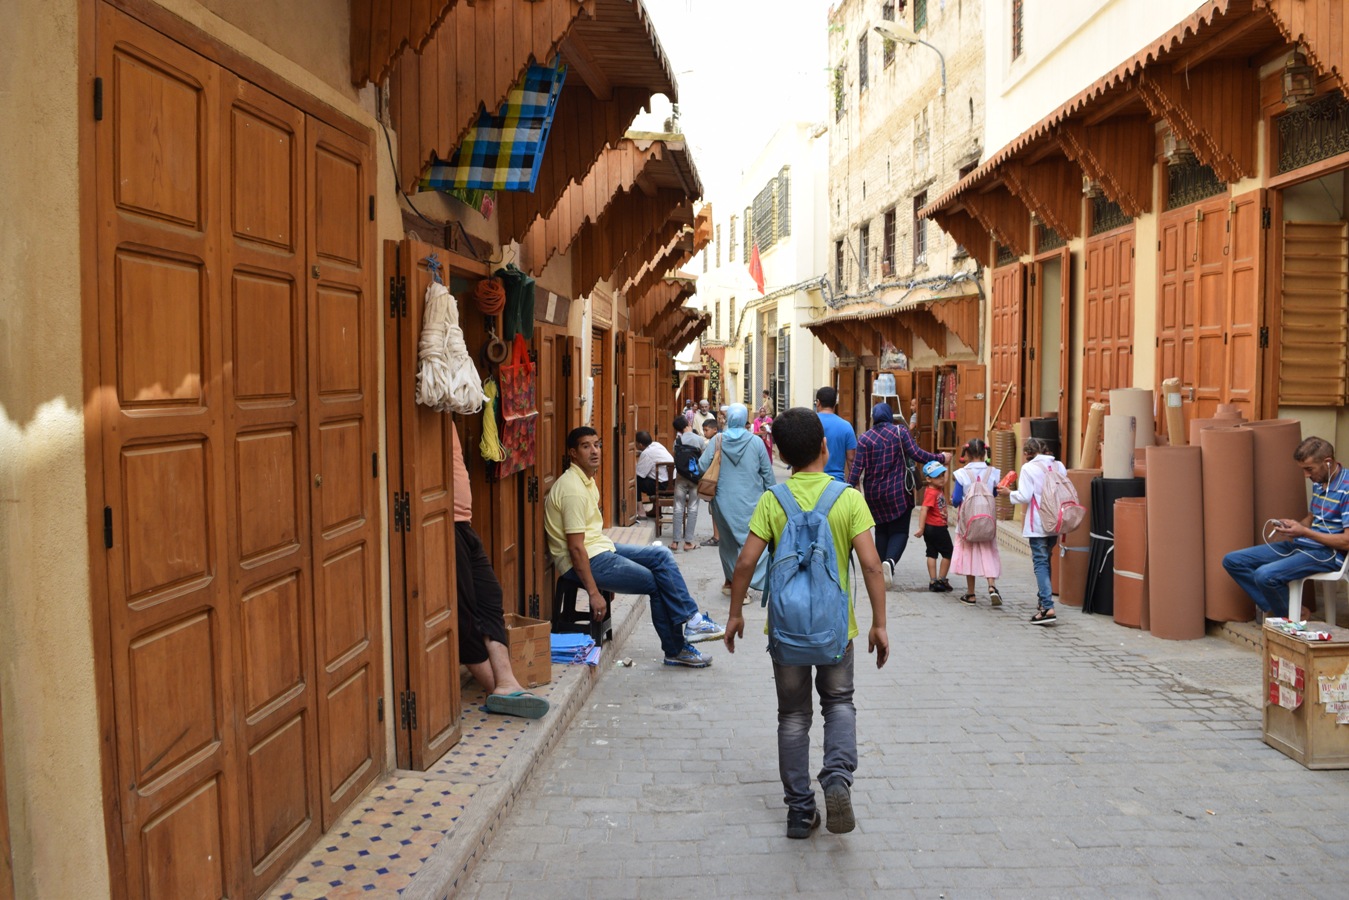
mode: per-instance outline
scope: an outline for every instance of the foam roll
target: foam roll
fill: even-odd
[[[1147,531],[1145,498],[1123,498],[1115,501],[1114,516],[1115,547],[1114,554],[1114,601],[1113,618],[1117,624],[1134,628],[1146,628],[1145,618],[1147,611]]]
[[[1249,597],[1224,570],[1221,559],[1230,551],[1250,547],[1254,542],[1254,492],[1239,485],[1251,483],[1254,473],[1252,430],[1234,426],[1211,426],[1200,432],[1204,496],[1204,522],[1205,618],[1222,622],[1245,622],[1254,619],[1255,606]]]
[[[1171,446],[1176,446],[1184,443],[1186,435],[1184,428],[1180,382],[1178,378],[1168,378],[1163,381],[1163,394],[1165,398],[1165,413],[1168,441]]]
[[[1264,522],[1270,518],[1284,518],[1300,520],[1307,515],[1307,495],[1306,481],[1292,455],[1303,438],[1300,420],[1292,419],[1251,421],[1242,427],[1252,430],[1253,443],[1254,501],[1252,513],[1253,534],[1258,534],[1262,530]]]
[[[1069,469],[1067,474],[1076,491],[1080,501],[1086,509],[1085,526],[1063,536],[1058,546],[1060,565],[1059,599],[1065,605],[1079,607],[1083,605],[1087,581],[1090,546],[1090,530],[1092,498],[1091,485],[1093,480],[1102,474],[1100,469]]]
[[[1194,419],[1189,422],[1189,445],[1194,446],[1200,446],[1200,433],[1207,428],[1218,427],[1230,427],[1240,424],[1245,424],[1243,419],[1230,417],[1212,417],[1214,418]]]
[[[1102,466],[1104,477],[1108,479],[1122,479],[1134,477],[1134,460],[1136,421],[1132,415],[1111,414],[1104,417],[1104,444]]]
[[[1154,394],[1151,390],[1136,388],[1111,389],[1109,397],[1111,414],[1132,416],[1136,419],[1135,447],[1147,447],[1155,444]]]
[[[1205,635],[1204,602],[1205,574],[1203,564],[1203,488],[1201,450],[1198,446],[1152,447],[1147,449],[1147,532],[1148,607],[1151,630],[1156,637],[1173,640],[1199,639]],[[1228,481],[1228,490],[1238,489],[1236,483]]]
[[[1078,461],[1080,466],[1085,469],[1096,468],[1098,463],[1098,444],[1100,440],[1103,419],[1106,413],[1106,404],[1094,403],[1090,406],[1081,454]]]

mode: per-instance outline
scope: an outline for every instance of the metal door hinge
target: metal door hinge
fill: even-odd
[[[103,512],[103,526],[105,549],[111,549],[113,545],[113,521],[112,510],[110,506],[105,506]]]
[[[1032,271],[1029,275],[1029,285],[1033,287],[1037,285],[1037,281],[1036,274]]]
[[[402,492],[401,502],[403,529],[406,532],[412,532],[412,526],[410,506],[410,495],[406,492]]]
[[[368,213],[370,222],[375,220],[375,200],[374,195],[369,195],[368,200]]]
[[[93,117],[94,121],[102,121],[104,113],[103,93],[103,79],[100,77],[95,77],[93,85]]]
[[[377,721],[382,723],[384,720],[384,698],[380,696],[377,700],[376,710],[377,712]]]
[[[1270,336],[1268,327],[1260,327],[1258,335],[1258,347],[1262,349],[1269,347]]]
[[[539,496],[539,482],[537,476],[529,476],[527,480],[526,497],[527,502],[534,503],[538,502]]]
[[[390,300],[390,318],[406,317],[407,312],[407,299],[406,276],[393,274],[390,278],[389,294]]]
[[[392,496],[393,532],[401,532],[410,531],[410,507],[407,494],[395,491]]]
[[[527,598],[527,615],[532,618],[540,618],[540,594],[534,593]]]
[[[1262,229],[1269,229],[1271,226],[1271,208],[1266,206],[1261,209],[1261,225]]]
[[[372,455],[372,479],[378,479],[378,453],[374,452]]]
[[[570,353],[567,353],[562,355],[562,374],[569,377],[572,373],[572,357]]]
[[[400,692],[400,727],[409,730],[417,730],[416,693],[410,692]]]

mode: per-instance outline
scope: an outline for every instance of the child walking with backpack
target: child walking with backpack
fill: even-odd
[[[1065,468],[1049,452],[1049,445],[1040,438],[1028,438],[1023,445],[1024,463],[1019,474],[1010,471],[999,486],[1006,488],[1014,478],[1018,486],[1009,493],[1013,503],[1027,505],[1022,534],[1028,538],[1037,585],[1038,608],[1031,620],[1032,624],[1052,626],[1056,623],[1050,575],[1051,554],[1061,534],[1074,529],[1080,524],[1082,509],[1067,477]]]
[[[697,492],[697,484],[701,477],[698,461],[706,443],[705,439],[699,434],[694,433],[690,421],[681,414],[674,419],[673,426],[676,436],[673,453],[676,469],[672,518],[673,522],[673,540],[670,545],[671,551],[689,551],[699,548],[694,538],[698,515],[700,498]]]
[[[965,444],[960,455],[964,465],[954,473],[955,484],[951,504],[957,510],[951,571],[966,578],[966,591],[959,599],[963,604],[976,605],[975,589],[977,576],[987,580],[990,605],[1001,606],[1002,600],[996,584],[1001,568],[996,536],[997,532],[994,499],[998,492],[999,470],[987,464],[987,443],[976,437]]]
[[[828,452],[822,423],[812,410],[793,407],[775,421],[774,432],[779,453],[792,470],[792,477],[761,495],[749,522],[749,533],[733,572],[731,604],[723,642],[732,654],[744,631],[742,606],[759,558],[771,545],[773,552],[764,599],[768,609],[767,633],[777,692],[779,769],[788,810],[787,838],[807,839],[821,822],[809,769],[810,731],[813,708],[811,684],[818,690],[824,726],[823,763],[817,777],[824,794],[829,832],[846,834],[856,827],[850,792],[858,760],[854,687],[854,638],[859,633],[849,588],[848,563],[853,552],[858,557],[872,612],[867,644],[880,669],[889,657],[883,570],[871,533],[873,519],[862,495],[824,472]]]
[[[929,461],[923,467],[922,472],[926,480],[923,501],[918,511],[919,525],[913,536],[924,538],[930,583],[929,589],[933,592],[949,592],[953,590],[947,577],[950,569],[953,549],[949,526],[945,493],[947,469],[941,462]]]

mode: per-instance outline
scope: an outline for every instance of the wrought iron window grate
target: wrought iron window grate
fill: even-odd
[[[1277,161],[1277,173],[1284,173],[1349,151],[1349,101],[1337,90],[1285,113],[1275,120],[1279,141]]]

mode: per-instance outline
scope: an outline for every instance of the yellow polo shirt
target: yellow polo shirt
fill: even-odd
[[[594,480],[586,476],[582,469],[573,463],[554,483],[545,502],[544,521],[549,551],[560,576],[573,568],[567,546],[567,534],[585,533],[584,544],[589,558],[615,549],[615,545],[603,532],[603,518],[599,507],[600,495]]]

